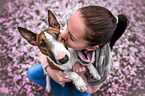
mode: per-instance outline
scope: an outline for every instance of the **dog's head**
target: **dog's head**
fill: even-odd
[[[70,53],[69,52],[66,48],[64,42],[65,41],[61,38],[60,33],[61,35],[60,30],[60,25],[57,20],[53,13],[49,10],[48,11],[48,18],[49,28],[46,29],[39,34],[35,34],[35,33],[28,30],[24,28],[18,27],[18,29],[21,35],[31,44],[39,47],[40,51],[44,54],[48,56],[57,64],[61,65],[67,63],[67,61],[68,61],[70,57]]]

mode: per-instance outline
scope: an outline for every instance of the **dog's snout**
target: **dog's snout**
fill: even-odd
[[[59,59],[59,61],[61,64],[65,64],[69,59],[67,55],[65,55],[65,57],[61,59]]]

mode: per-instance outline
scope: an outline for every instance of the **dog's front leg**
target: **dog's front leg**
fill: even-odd
[[[47,92],[50,92],[51,88],[50,82],[50,78],[47,74],[46,77],[46,88],[45,88]]]
[[[80,76],[75,72],[68,71],[64,71],[65,74],[68,75],[69,79],[71,79],[74,83],[77,89],[82,92],[85,92],[87,89],[86,83],[84,81],[81,76]]]
[[[99,74],[97,69],[92,65],[94,64],[91,64],[87,66],[90,72],[93,76],[93,78],[97,80],[101,80],[101,78],[100,74]]]

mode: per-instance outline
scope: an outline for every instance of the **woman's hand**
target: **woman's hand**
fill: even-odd
[[[87,71],[85,67],[83,66],[78,62],[74,64],[76,65],[73,66],[73,71],[77,73],[82,77],[84,77],[84,73]]]
[[[69,77],[61,71],[53,69],[49,67],[48,66],[47,71],[48,73],[51,78],[55,81],[61,85],[67,82],[71,82],[71,80],[67,78]],[[47,56],[43,54],[40,52],[39,51],[38,55],[40,59],[41,64],[43,68],[43,69],[48,65],[49,65],[47,61]]]
[[[47,71],[48,73],[51,78],[55,81],[61,85],[67,82],[71,82],[71,80],[67,78],[69,77],[61,71],[53,69],[52,70],[49,66],[47,69]]]

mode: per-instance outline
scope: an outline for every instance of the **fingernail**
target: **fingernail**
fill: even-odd
[[[66,78],[68,78],[67,74],[65,77]]]

